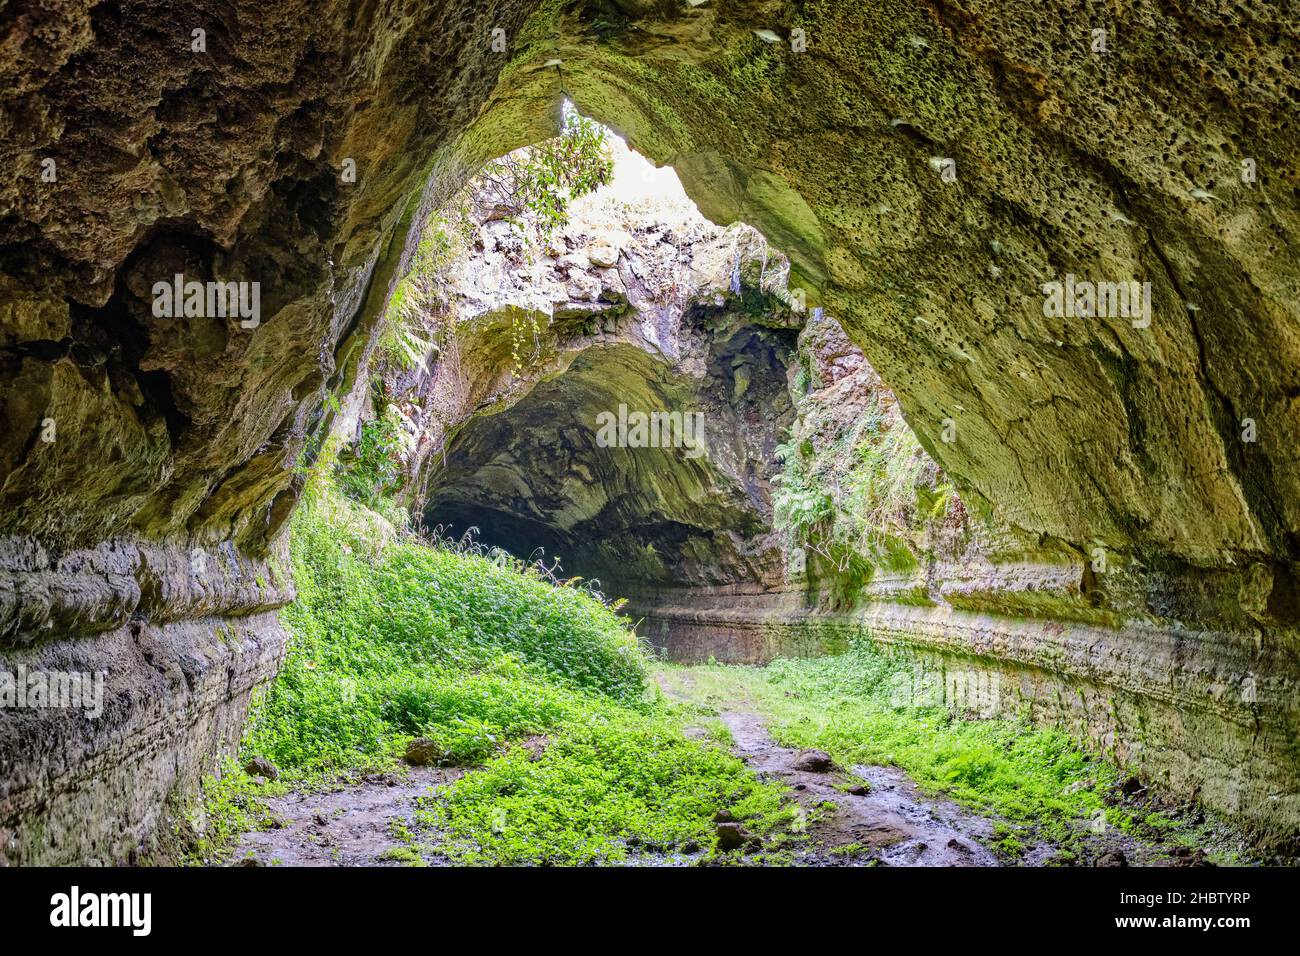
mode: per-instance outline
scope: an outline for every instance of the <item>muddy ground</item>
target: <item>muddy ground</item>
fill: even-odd
[[[357,784],[323,792],[294,793],[264,800],[275,823],[271,828],[244,834],[233,856],[234,865],[339,866],[405,865],[412,861],[407,843],[399,834],[412,823],[417,798],[434,794],[438,788],[456,780],[466,772],[459,768],[412,767],[406,774],[387,773],[368,776]]]

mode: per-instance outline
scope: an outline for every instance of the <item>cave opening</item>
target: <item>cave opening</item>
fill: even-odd
[[[626,595],[648,584],[733,583],[751,570],[729,554],[734,536],[755,544],[770,533],[772,478],[779,467],[775,447],[793,418],[787,392],[794,338],[788,331],[744,327],[714,343],[700,378],[677,380],[668,362],[626,344],[588,348],[561,375],[540,384],[505,412],[471,419],[450,441],[423,510],[424,525],[449,538],[474,530],[479,543],[529,560],[562,558],[562,568]]]
[[[623,600],[652,643],[679,657],[751,660],[771,655],[754,641],[754,622],[777,601],[801,594],[837,610],[852,606],[867,583],[884,575],[918,575],[937,546],[955,550],[966,531],[965,512],[956,490],[905,422],[892,394],[832,315],[807,303],[787,257],[750,224],[717,225],[702,214],[670,166],[656,168],[605,127],[583,118],[566,102],[561,135],[579,138],[558,151],[567,163],[597,140],[610,162],[583,172],[591,189],[570,191],[556,203],[564,212],[538,228],[517,180],[541,164],[559,181],[554,153],[527,147],[487,166],[460,202],[461,225],[450,229],[455,212],[432,214],[422,247],[459,248],[433,268],[411,340],[430,343],[422,364],[379,363],[380,405],[397,410],[411,438],[409,508],[435,537],[545,566],[551,576],[579,578]],[[420,288],[398,285],[395,301],[416,299]]]
[[[413,507],[425,528],[444,539],[475,541],[527,561],[544,560],[621,596],[679,587],[726,587],[775,580],[782,560],[773,527],[773,491],[782,465],[778,450],[795,421],[795,387],[800,385],[799,335],[805,319],[801,291],[788,289],[789,261],[754,228],[741,223],[723,227],[708,220],[688,197],[671,167],[656,167],[604,127],[598,127],[611,167],[600,186],[568,201],[563,225],[538,236],[510,212],[508,177],[532,160],[513,155],[491,165],[463,206],[471,211],[464,250],[437,275],[442,292],[420,334],[440,342],[417,370],[379,369],[387,400],[408,411],[415,438]],[[566,103],[563,123],[571,130],[577,113]]]
[[[1050,32],[1033,17],[955,14],[943,5],[689,3],[351,4],[319,11],[195,8],[195,23],[153,23],[148,5],[16,4],[4,45],[7,179],[0,187],[0,674],[55,670],[107,677],[103,720],[0,703],[0,863],[145,860],[165,821],[188,823],[190,796],[248,728],[260,757],[303,774],[397,757],[415,733],[479,760],[483,741],[514,749],[515,715],[474,707],[465,693],[501,677],[513,703],[518,661],[620,680],[630,654],[582,672],[579,634],[601,617],[616,648],[641,649],[604,603],[497,556],[427,546],[411,517],[529,560],[543,556],[621,596],[674,663],[772,661],[773,732],[788,725],[790,664],[837,694],[803,699],[799,725],[837,724],[818,740],[847,769],[904,701],[925,710],[918,734],[962,727],[928,710],[1021,717],[1064,731],[1120,770],[1114,789],[1062,748],[979,734],[924,753],[916,783],[991,780],[1016,804],[1029,792],[1025,751],[1050,758],[1040,791],[1054,804],[1110,814],[1169,840],[1166,789],[1249,825],[1252,837],[1293,852],[1300,829],[1300,605],[1297,368],[1294,30],[1264,4],[1232,30],[1164,3],[1122,11],[1119,38],[1085,6],[1056,4]],[[592,211],[615,187],[544,148],[568,94],[666,169],[641,173],[684,183],[699,210],[639,212],[636,194]],[[876,667],[849,677],[840,660],[795,661],[868,645],[937,670],[938,700],[907,680],[873,699],[857,734],[840,732],[841,687],[886,684]],[[152,288],[178,274],[263,289],[259,322],[153,312]],[[488,158],[501,183],[522,172],[582,187],[557,206],[549,190],[481,194],[463,216],[445,198]],[[1136,286],[1150,291],[1141,322],[1092,293]],[[732,805],[697,802],[696,842]],[[524,589],[537,599],[526,615],[497,613]],[[1085,291],[1082,309],[1052,301],[1065,286]],[[564,832],[569,820],[548,818],[531,842]],[[506,664],[465,656],[489,646]],[[1017,863],[1019,837],[997,841]],[[902,747],[870,755],[892,766]]]

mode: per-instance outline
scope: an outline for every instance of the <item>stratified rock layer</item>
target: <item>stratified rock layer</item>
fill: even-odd
[[[293,595],[282,554],[260,562],[240,556],[231,544],[213,550],[179,548],[173,543],[138,545],[122,540],[56,557],[11,537],[0,541],[0,620],[8,637],[0,640],[0,671],[26,689],[26,707],[9,700],[0,716],[0,863],[58,865],[168,858],[180,835],[192,834],[196,822],[190,816],[202,777],[219,772],[219,756],[232,750],[240,739],[251,691],[275,675],[286,640],[274,610]],[[91,697],[57,697],[52,687],[72,679],[98,688]],[[45,690],[39,704],[28,685],[36,674]]]

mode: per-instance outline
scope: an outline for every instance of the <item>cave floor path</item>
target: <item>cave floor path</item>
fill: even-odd
[[[800,757],[806,752],[780,745],[772,739],[763,718],[745,698],[728,701],[723,707],[697,699],[690,676],[678,671],[670,676],[661,672],[655,676],[665,695],[677,701],[698,704],[714,710],[732,737],[733,750],[760,779],[777,781],[790,788],[791,796],[801,809],[796,826],[806,836],[794,853],[794,862],[800,865],[980,866],[998,866],[999,860],[983,843],[994,837],[996,821],[963,809],[951,801],[923,795],[907,775],[897,768],[876,766],[835,767],[824,771],[801,769]]]
[[[857,765],[814,770],[805,759],[809,753],[776,743],[758,706],[741,691],[720,699],[697,688],[687,669],[656,672],[655,681],[669,699],[696,707],[701,716],[697,723],[688,723],[687,732],[702,739],[716,736],[708,727],[713,718],[727,728],[732,750],[759,779],[783,784],[798,809],[783,842],[784,859],[798,866],[997,866],[1004,862],[990,847],[998,838],[1001,820],[960,806],[945,797],[923,793],[904,771],[894,767]],[[431,796],[469,771],[461,768],[413,767],[406,772],[374,774],[333,789],[298,791],[264,799],[271,826],[243,833],[230,859],[236,866],[361,866],[447,863],[436,853],[414,851],[408,836],[420,798]],[[1029,846],[1015,862],[1030,866],[1046,864],[1059,849],[1048,842]],[[632,855],[631,865],[688,865],[692,856]],[[1121,846],[1131,857],[1137,848],[1131,838],[1114,833],[1107,840],[1089,839],[1097,852]],[[764,862],[763,855],[735,854],[735,862]]]

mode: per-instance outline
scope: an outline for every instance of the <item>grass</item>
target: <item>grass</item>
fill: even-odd
[[[293,636],[287,659],[264,704],[255,713],[244,749],[268,757],[289,775],[386,764],[414,736],[432,737],[450,760],[468,763],[486,756],[499,740],[542,732],[573,713],[583,695],[598,695],[624,703],[638,702],[646,690],[645,659],[634,638],[613,611],[583,589],[555,586],[513,562],[433,546],[399,533],[367,509],[332,492],[319,492],[296,513],[292,530],[292,556],[299,597],[282,615]]]
[[[438,850],[460,863],[553,864],[620,863],[638,848],[651,852],[685,850],[692,841],[704,852],[700,859],[712,859],[713,815],[725,807],[760,835],[788,820],[792,811],[784,803],[784,787],[759,783],[739,760],[720,746],[685,738],[676,712],[660,703],[643,713],[612,706],[584,721],[569,723],[539,758],[523,747],[511,747],[450,789],[444,799],[431,801],[418,818],[424,829],[446,841]]]
[[[1065,733],[1009,720],[966,721],[939,707],[894,707],[891,697],[910,668],[904,661],[889,658],[858,638],[845,655],[802,660],[779,660],[764,668],[707,665],[663,670],[671,686],[689,687],[695,699],[711,703],[746,699],[768,719],[772,737],[784,746],[826,749],[843,767],[857,764],[896,766],[908,773],[921,788],[948,796],[969,807],[1018,824],[1034,825],[1042,836],[1058,841],[1070,839],[1079,824],[1100,808],[1119,826],[1121,813],[1105,805],[1104,796],[1117,775],[1113,767],[1082,752]]]
[[[337,490],[322,465],[292,522],[291,553],[299,597],[281,616],[292,637],[282,670],[249,719],[239,763],[255,755],[270,759],[282,773],[277,784],[259,786],[234,765],[206,785],[194,860],[214,862],[230,851],[241,832],[274,825],[260,798],[272,792],[338,784],[366,771],[400,769],[404,746],[415,736],[433,739],[444,763],[477,767],[424,807],[417,833],[402,834],[412,848],[436,837],[441,851],[462,862],[571,864],[620,861],[639,844],[669,847],[710,837],[714,813],[728,807],[760,833],[780,820],[783,788],[759,783],[719,739],[697,741],[684,734],[685,710],[648,691],[646,654],[613,608],[581,588],[559,584],[515,559],[431,544],[404,532]],[[517,743],[541,735],[550,741],[539,757]]]

